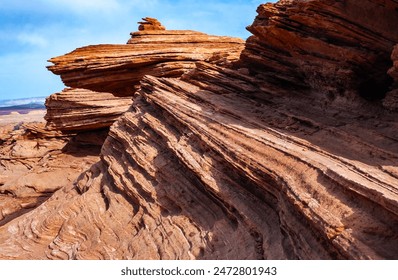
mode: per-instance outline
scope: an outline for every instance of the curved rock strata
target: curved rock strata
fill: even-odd
[[[241,52],[244,47],[244,43],[242,39],[218,36],[213,36],[198,32],[186,30],[181,31],[145,30],[132,33],[132,37],[126,45],[98,45],[79,48],[68,54],[48,60],[53,64],[47,68],[56,74],[60,75],[65,85],[74,88],[82,88],[97,91],[109,92],[121,96],[132,96],[136,89],[135,88],[144,75],[151,75],[161,77],[178,77],[194,68],[196,61],[215,61],[221,63],[238,59]]]
[[[69,88],[48,97],[46,101],[47,113],[45,117],[47,124],[47,128],[50,130],[75,131],[91,130],[108,127],[122,114],[127,111],[133,102],[131,97],[117,97],[110,93],[98,92],[82,89],[73,89]]]
[[[392,64],[390,57],[392,46],[397,44],[396,29],[390,28],[396,21],[396,1],[389,0],[343,1],[313,0],[307,1],[283,0],[275,4],[260,5],[259,15],[249,29],[255,34],[248,40],[240,60],[231,64],[227,53],[206,53],[199,60],[191,59],[191,71],[180,71],[178,77],[154,77],[147,67],[157,59],[147,48],[141,56],[129,54],[124,62],[118,46],[93,46],[81,49],[58,59],[54,66],[67,84],[77,82],[78,72],[84,88],[95,90],[100,86],[118,96],[132,92],[131,85],[137,85],[133,103],[129,110],[118,118],[97,144],[102,145],[100,159],[85,165],[86,169],[30,211],[9,216],[0,227],[0,258],[7,259],[340,259],[398,259],[398,112],[384,108],[380,101],[389,87],[395,88],[387,73]],[[155,31],[134,32],[132,40],[158,50],[162,44],[156,38],[162,32],[165,45],[182,44],[192,33],[174,37],[179,31]],[[93,147],[98,131],[71,136],[72,152],[83,146]],[[125,78],[117,79],[116,69],[125,69]],[[132,68],[125,68],[132,56],[134,61]],[[91,151],[91,160],[98,159],[98,153]],[[3,196],[8,194],[9,186],[0,190]],[[90,50],[100,56],[90,58]],[[136,69],[142,73],[139,84]],[[375,18],[375,11],[384,17]]]
[[[398,2],[393,0],[346,0],[342,1],[328,0],[284,0],[274,4],[265,4],[258,7],[258,15],[248,30],[254,34],[247,41],[242,58],[254,74],[261,78],[296,89],[313,89],[319,94],[318,98],[329,100],[337,99],[339,95],[349,95],[353,92],[371,100],[382,99],[391,84],[391,78],[386,74],[391,65],[390,55],[393,47],[398,40],[398,29],[395,27],[398,21]]]
[[[36,208],[43,204],[58,190],[72,184],[79,174],[88,169],[91,165],[99,160],[99,150],[98,141],[91,141],[88,132],[77,137],[73,134],[65,134],[45,129],[44,124],[32,124],[28,125],[11,125],[2,128],[0,135],[9,137],[1,137],[0,144],[0,228],[7,229],[7,233],[2,233],[0,239],[1,248],[3,248],[5,236],[14,233],[8,226],[9,222],[22,217],[32,211],[37,215]],[[96,131],[95,138],[99,139],[107,134]],[[16,256],[23,255],[18,247],[14,247]],[[32,237],[22,234],[18,238]],[[47,212],[42,218],[48,217]],[[3,253],[0,258],[4,258]]]

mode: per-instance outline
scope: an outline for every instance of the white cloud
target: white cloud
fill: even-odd
[[[37,34],[25,33],[20,33],[22,34],[18,34],[16,38],[20,43],[30,45],[34,47],[44,48],[44,47],[48,46],[48,40],[41,35]]]
[[[169,29],[190,29],[205,32],[209,34],[235,36],[244,38],[250,35],[244,28],[253,22],[258,4],[268,2],[260,0],[245,1],[241,0],[222,1],[212,0],[203,1],[185,0],[30,0],[1,0],[0,11],[5,11],[7,15],[17,14],[23,12],[23,16],[30,13],[34,21],[29,17],[15,21],[11,28],[3,29],[0,25],[0,38],[5,42],[17,42],[25,44],[25,48],[17,49],[14,45],[0,53],[0,63],[1,67],[0,72],[0,99],[10,99],[16,97],[48,95],[62,89],[62,83],[59,77],[46,70],[47,60],[52,57],[64,54],[84,45],[107,43],[125,43],[130,38],[129,33],[138,30],[137,21],[146,16],[156,17]]]

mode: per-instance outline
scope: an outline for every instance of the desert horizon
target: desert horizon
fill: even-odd
[[[47,110],[27,109],[23,109],[19,111],[14,111],[14,109],[9,110],[5,111],[0,109],[0,125],[15,124],[21,123],[41,122],[45,122],[44,118],[46,111]]]

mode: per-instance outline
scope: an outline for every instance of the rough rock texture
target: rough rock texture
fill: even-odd
[[[349,95],[353,92],[371,100],[383,98],[391,83],[390,77],[386,74],[391,65],[390,55],[393,47],[398,40],[398,31],[396,27],[398,20],[398,2],[393,0],[312,0],[308,1],[298,0],[284,0],[274,4],[260,5],[257,11],[258,15],[248,30],[254,34],[247,41],[242,60],[248,64],[251,71],[261,78],[298,89],[315,89],[319,98],[334,99],[340,95]]]
[[[101,158],[71,182],[67,182],[40,205],[26,213],[11,215],[0,227],[0,258],[9,259],[315,259],[398,259],[398,113],[383,107],[380,101],[393,80],[388,81],[387,71],[391,66],[390,54],[397,41],[393,34],[397,30],[390,26],[396,18],[397,1],[330,1],[324,0],[302,1],[286,0],[258,7],[259,15],[250,29],[255,34],[248,41],[241,60],[235,63],[216,63],[217,59],[202,59],[188,72],[178,78],[148,76],[142,77],[131,108],[111,126],[104,143],[100,137]],[[120,94],[119,82],[125,85],[112,70],[102,72],[96,68],[97,82],[106,81],[110,93]],[[69,77],[81,75],[84,82],[87,69],[77,67],[71,53],[53,67],[60,69],[72,69]],[[96,131],[85,135],[68,136],[78,141],[96,139]],[[120,54],[113,59],[103,59],[101,69],[113,68]],[[85,81],[84,85],[93,90],[96,84]],[[136,38],[148,38],[146,33],[139,33]],[[373,84],[364,90],[362,83],[369,82]],[[105,52],[113,50],[97,46]],[[8,187],[1,194],[9,194]],[[375,11],[382,17],[374,18]],[[139,69],[147,69],[145,63]]]
[[[85,133],[78,137],[70,134],[62,134],[58,132],[45,130],[43,123],[26,125],[11,125],[3,126],[0,131],[0,222],[0,228],[10,221],[34,210],[52,196],[54,192],[72,184],[78,175],[89,168],[92,164],[99,160],[100,145],[98,140],[94,141]],[[100,139],[100,133],[96,132],[95,138]],[[102,139],[107,134],[102,133]],[[12,234],[12,230],[7,233]],[[21,253],[16,251],[17,255]]]
[[[388,73],[394,80],[393,90],[392,90],[386,94],[386,96],[383,100],[383,106],[390,110],[394,110],[398,111],[398,45],[396,45],[393,52],[392,53],[391,58],[393,62],[393,66],[389,69]]]
[[[146,30],[132,33],[132,37],[126,45],[99,45],[80,48],[68,54],[48,60],[53,64],[47,68],[54,73],[60,75],[65,85],[71,87],[88,89],[96,91],[111,92],[117,95],[132,96],[136,89],[135,87],[145,74],[161,77],[178,77],[195,67],[195,61],[216,61],[221,63],[238,59],[241,52],[244,47],[244,41],[237,38],[218,36],[213,36],[198,32],[186,30],[182,31]]]
[[[141,22],[137,22],[140,24],[138,28],[140,31],[149,30],[164,30],[166,29],[157,19],[148,17],[146,17],[142,19],[143,21]]]
[[[51,95],[46,100],[47,113],[45,117],[47,124],[47,128],[51,130],[56,130],[69,131],[76,130],[80,131],[85,130],[91,130],[110,126],[119,116],[128,110],[132,103],[132,97],[117,97],[110,93],[98,92],[82,89],[73,89],[69,88],[62,91],[62,92]]]

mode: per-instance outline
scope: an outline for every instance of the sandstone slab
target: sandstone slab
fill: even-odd
[[[128,110],[132,103],[132,97],[117,97],[110,93],[98,92],[82,89],[73,89],[69,88],[48,97],[46,101],[47,112],[45,116],[47,123],[47,128],[50,130],[75,131],[93,130],[108,127],[122,114]]]

